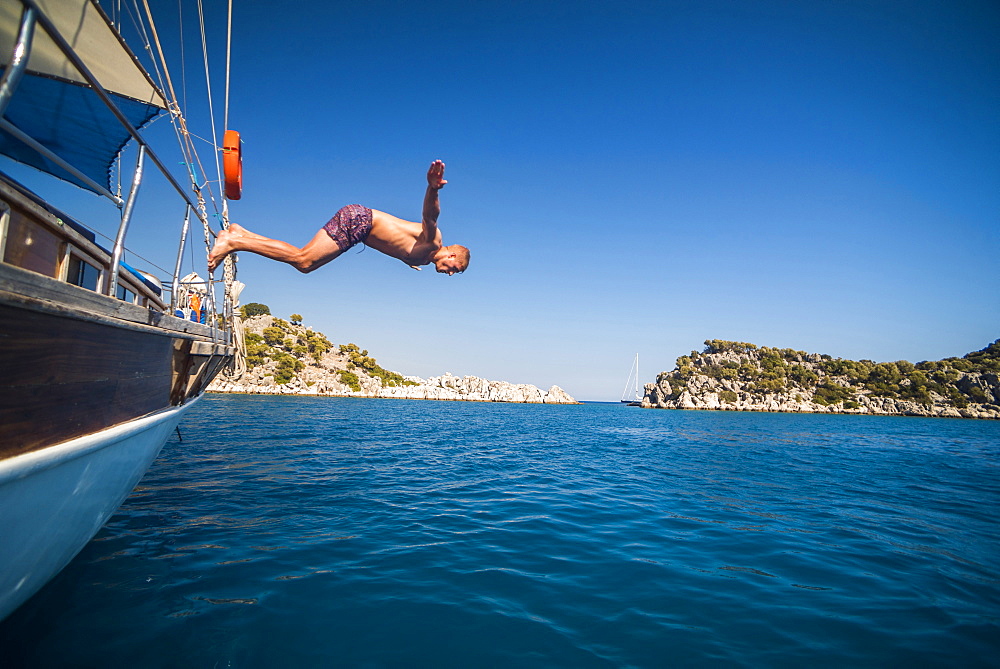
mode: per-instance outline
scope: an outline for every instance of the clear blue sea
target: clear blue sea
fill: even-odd
[[[200,401],[123,507],[63,573],[0,626],[0,666],[22,667],[1000,667],[1000,421],[647,410],[608,404],[563,406],[215,395]]]

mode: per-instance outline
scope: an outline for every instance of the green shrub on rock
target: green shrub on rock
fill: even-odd
[[[756,381],[751,389],[752,390],[757,393],[780,393],[785,391],[786,387],[783,379],[776,379],[763,379]]]
[[[377,364],[376,360],[368,354],[368,350],[360,350],[356,344],[352,343],[340,346],[340,352],[348,356],[349,368],[360,368],[370,377],[379,379],[383,386],[394,386],[417,385],[413,382],[407,380],[400,374],[386,370]]]
[[[732,352],[737,353],[750,353],[759,349],[756,345],[750,343],[721,340],[705,340],[704,354]]]
[[[788,378],[794,382],[801,386],[810,387],[816,385],[819,377],[815,372],[801,365],[796,364],[789,367],[788,374]]]
[[[357,392],[361,391],[360,381],[356,374],[347,370],[338,370],[337,374],[341,382],[350,387],[353,391]]]
[[[280,385],[288,384],[294,377],[296,372],[300,371],[306,366],[302,362],[286,352],[280,352],[272,357],[278,363],[274,374],[275,382]]]
[[[333,345],[323,334],[310,332],[307,337],[306,344],[309,353],[318,363],[323,355],[332,349]]]
[[[277,346],[283,343],[285,332],[280,328],[272,326],[263,329],[263,339],[269,346]]]
[[[245,319],[259,315],[270,315],[270,310],[268,306],[260,303],[249,303],[240,307],[241,316]]]
[[[817,387],[813,397],[813,401],[824,406],[832,405],[853,398],[854,392],[851,388],[830,382],[825,382]]]
[[[247,332],[244,338],[246,349],[246,363],[248,368],[254,368],[266,362],[270,348],[265,342],[263,337],[257,334],[251,332]]]

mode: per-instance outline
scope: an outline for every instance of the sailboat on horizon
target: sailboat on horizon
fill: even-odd
[[[636,354],[625,385],[620,402],[624,404],[632,404],[641,402],[642,398],[642,393],[640,392],[639,375],[639,358],[638,353]]]

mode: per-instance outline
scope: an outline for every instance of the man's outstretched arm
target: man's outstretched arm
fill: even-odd
[[[437,231],[437,220],[440,213],[440,205],[438,191],[448,183],[444,178],[445,164],[440,160],[436,160],[430,165],[427,175],[428,185],[425,194],[422,213],[423,235],[427,241],[433,241]]]

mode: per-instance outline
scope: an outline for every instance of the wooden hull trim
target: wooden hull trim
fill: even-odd
[[[231,357],[233,348],[186,333],[130,323],[0,291],[0,368],[5,372],[0,378],[0,459],[45,448],[186,402],[202,393],[214,376]]]

